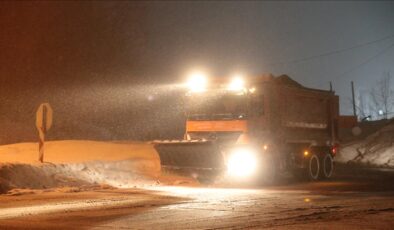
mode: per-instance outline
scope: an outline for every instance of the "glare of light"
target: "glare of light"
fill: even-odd
[[[305,157],[309,155],[309,152],[308,151],[304,151],[304,155]]]
[[[255,153],[250,149],[245,148],[241,148],[233,151],[230,155],[228,159],[227,166],[227,172],[230,176],[239,177],[246,177],[250,176],[256,171],[257,167],[257,161]]]
[[[194,73],[190,74],[187,84],[187,87],[193,92],[202,92],[206,90],[207,82],[207,78],[205,74],[201,72],[192,72]]]
[[[219,199],[224,197],[230,197],[234,196],[239,197],[239,195],[246,194],[252,194],[256,193],[261,194],[261,190],[251,189],[229,188],[211,188],[193,187],[171,186],[157,186],[155,187],[146,188],[144,189],[150,190],[164,192],[174,195],[174,194],[184,196],[200,196],[204,198],[211,199]]]
[[[266,146],[265,144],[263,147],[264,150],[267,150],[268,148],[267,144]]]
[[[252,88],[250,88],[249,91],[250,93],[254,93],[256,90],[256,88],[254,87]]]
[[[378,113],[379,115],[383,115],[384,114],[383,110],[379,110]]]
[[[244,83],[245,85],[243,78],[239,76],[235,76],[231,81],[229,85],[228,86],[228,90],[235,91],[240,91],[244,89]]]
[[[311,199],[309,198],[305,198],[304,201],[305,202],[307,203],[311,201]]]

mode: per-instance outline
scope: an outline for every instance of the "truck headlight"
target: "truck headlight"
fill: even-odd
[[[246,177],[251,175],[256,171],[257,165],[257,158],[255,153],[252,149],[244,148],[239,148],[230,153],[227,164],[227,173],[232,176],[241,177]]]
[[[207,83],[207,79],[206,75],[200,72],[193,72],[189,77],[189,79],[187,83],[188,88],[193,92],[202,92],[206,90]]]

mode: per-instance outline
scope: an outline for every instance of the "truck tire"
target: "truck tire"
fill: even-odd
[[[321,177],[321,166],[319,158],[316,154],[312,154],[310,158],[309,158],[307,170],[307,175],[310,180],[315,181],[320,179]]]
[[[333,157],[328,153],[327,153],[323,155],[321,159],[321,166],[322,176],[324,179],[328,179],[332,176],[334,168]]]

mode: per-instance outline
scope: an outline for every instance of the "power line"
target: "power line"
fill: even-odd
[[[394,47],[394,43],[391,44],[383,49],[381,51],[367,59],[363,62],[344,72],[336,76],[336,78],[346,75],[363,66],[367,64],[373,60],[381,55],[382,55],[387,52],[392,48]]]
[[[394,37],[394,34],[387,36],[376,40],[370,41],[360,44],[345,48],[341,49],[339,49],[323,53],[316,55],[314,55],[298,59],[294,59],[289,61],[282,61],[278,62],[268,63],[268,65],[288,64],[293,64],[297,63],[311,60],[317,58],[326,57],[324,56],[329,56],[340,53],[355,49],[363,47],[376,43],[389,39]]]

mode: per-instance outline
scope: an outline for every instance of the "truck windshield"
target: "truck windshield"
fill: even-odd
[[[247,98],[245,95],[227,94],[214,94],[203,93],[205,94],[191,95],[187,96],[185,104],[186,106],[186,114],[189,120],[225,120],[242,119],[246,119],[247,115]]]

